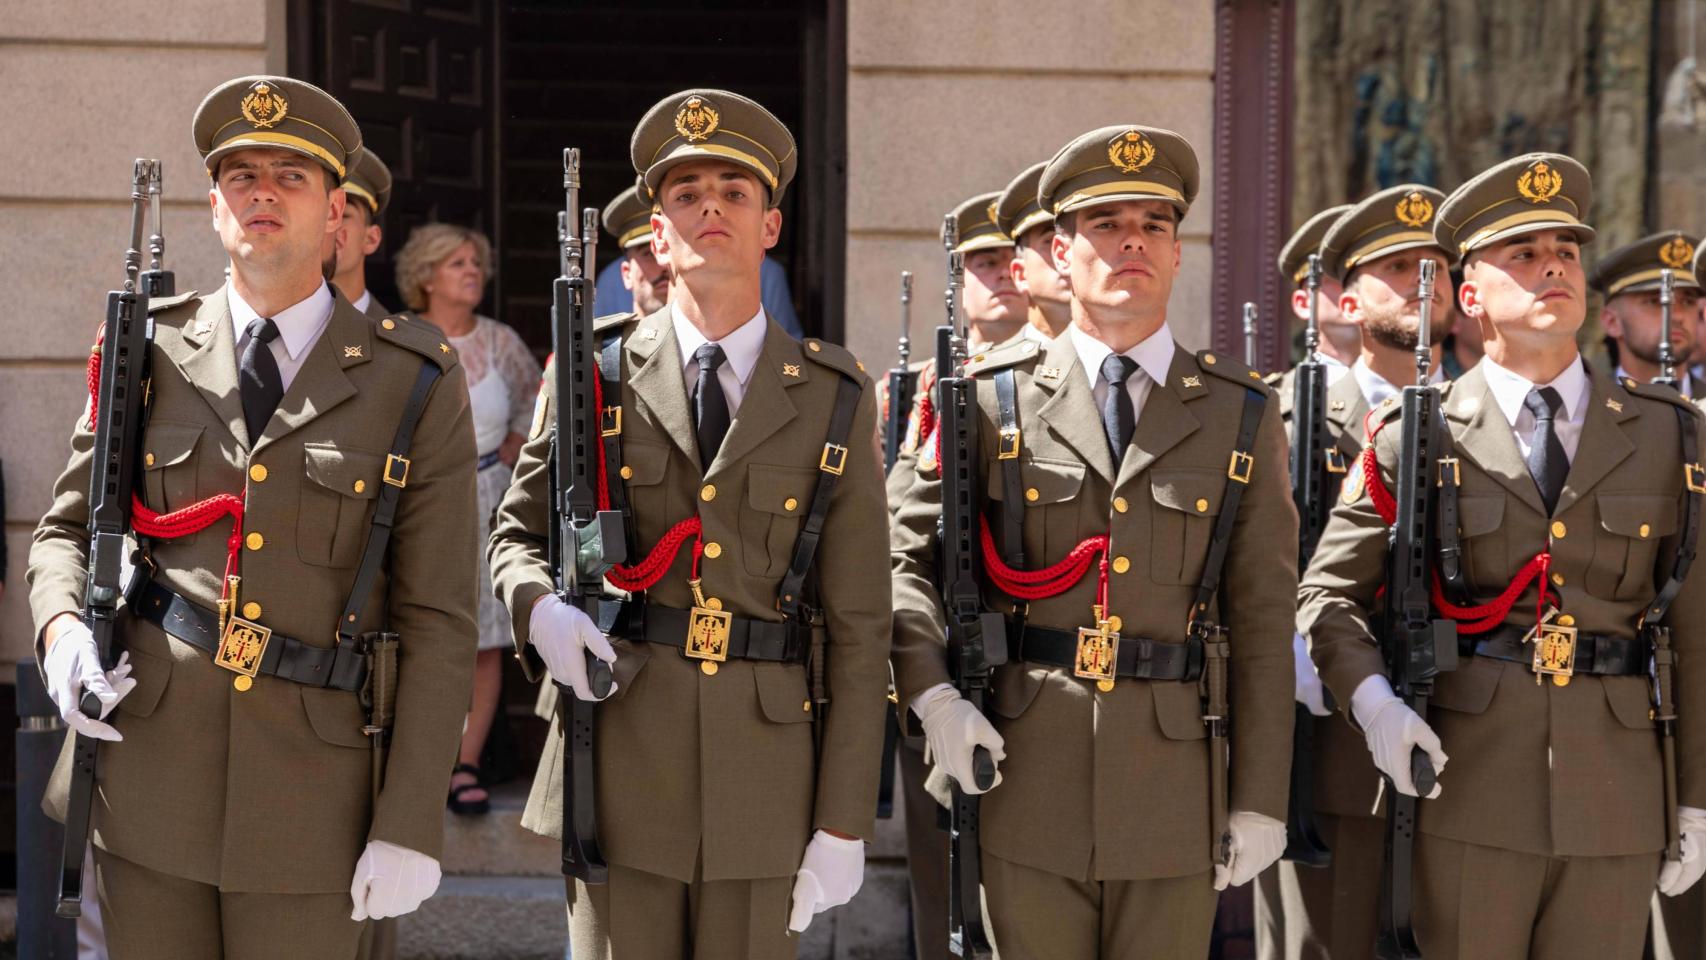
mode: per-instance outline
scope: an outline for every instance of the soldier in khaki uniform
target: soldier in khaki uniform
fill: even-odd
[[[1383,820],[1374,816],[1379,778],[1360,733],[1330,709],[1302,633],[1293,637],[1298,702],[1312,713],[1314,826],[1333,858],[1326,867],[1308,867],[1284,860],[1257,879],[1258,952],[1266,960],[1354,960],[1374,957],[1375,923],[1384,837]],[[1418,263],[1424,256],[1435,260],[1444,278],[1453,260],[1432,235],[1432,221],[1445,195],[1429,186],[1406,184],[1379,191],[1330,220],[1317,243],[1322,260],[1323,281],[1341,292],[1337,309],[1344,322],[1360,332],[1361,348],[1348,369],[1327,388],[1325,417],[1330,445],[1328,498],[1361,496],[1362,476],[1354,468],[1365,438],[1364,420],[1371,409],[1399,392],[1398,384],[1414,379]],[[1439,378],[1441,345],[1452,324],[1449,284],[1436,285],[1431,317],[1434,375]],[[1292,428],[1294,392],[1284,380],[1277,390],[1288,433]],[[1290,266],[1282,255],[1281,273]],[[1307,262],[1306,242],[1300,258]]]
[[[365,273],[366,259],[379,249],[384,237],[380,219],[389,202],[393,181],[389,169],[372,150],[363,146],[349,165],[342,185],[347,199],[339,228],[332,236],[334,263],[333,274],[329,279],[357,309],[375,320],[391,315],[391,311],[376,301],[367,287]]]
[[[652,249],[670,271],[670,306],[647,316],[619,315],[599,321],[600,334],[621,336],[622,465],[618,473],[632,512],[631,557],[661,549],[658,580],[627,603],[643,613],[644,628],[602,636],[585,613],[557,599],[547,558],[550,391],[497,518],[489,551],[496,589],[513,613],[519,653],[534,676],[541,664],[587,700],[585,650],[614,663],[615,690],[598,709],[598,830],[610,871],[608,884],[568,883],[572,951],[578,960],[613,957],[790,957],[813,914],[850,899],[862,880],[863,842],[872,836],[886,693],[890,602],[886,582],[869,577],[870,557],[883,550],[886,514],[871,383],[848,352],[819,340],[793,341],[760,306],[760,263],[782,228],[778,202],[797,166],[793,137],[763,106],[723,90],[693,90],[667,97],[648,112],[632,136],[632,158],[653,204]],[[779,591],[826,466],[841,468],[822,526],[813,575],[815,608],[783,618],[795,598]],[[546,835],[561,834],[565,744],[560,725],[553,725],[523,824]],[[692,659],[683,651],[690,608],[714,603],[754,642],[720,662]],[[815,717],[804,660],[813,640],[826,647],[827,716]],[[853,403],[849,440],[829,448],[831,409]],[[653,546],[678,523],[696,521],[699,532],[674,553]],[[821,749],[814,764],[813,722],[823,724]]]
[[[666,264],[659,261],[652,249],[651,206],[639,196],[639,186],[625,189],[603,209],[602,218],[604,229],[616,239],[618,248],[623,252],[621,275],[623,283],[634,298],[634,315],[648,316],[664,306],[668,300],[670,278]]]
[[[153,301],[152,401],[141,447],[139,532],[150,514],[184,511],[217,494],[240,499],[240,529],[221,511],[201,533],[140,536],[139,583],[120,633],[122,663],[103,674],[88,630],[79,619],[85,581],[91,410],[78,414],[70,460],[32,547],[29,575],[43,674],[71,728],[102,740],[93,820],[96,880],[113,958],[353,958],[364,920],[410,912],[438,885],[443,800],[472,676],[475,544],[472,425],[464,379],[453,352],[430,330],[403,320],[372,322],[321,279],[323,237],[337,228],[347,195],[337,186],[361,143],[357,125],[334,99],[306,83],[277,77],[244,77],[216,87],[196,112],[195,139],[213,180],[209,195],[215,225],[231,260],[231,283],[211,293]],[[354,637],[380,628],[401,634],[400,674],[389,763],[377,793],[361,693],[367,667]],[[214,661],[225,604],[234,630],[271,631],[252,677]],[[372,516],[389,502],[397,503],[388,549],[365,580],[356,575]],[[405,460],[388,462],[388,440],[421,382],[430,384]],[[50,811],[64,811],[68,753],[48,794]],[[103,718],[86,717],[76,706],[85,687],[103,700]]]
[[[1070,288],[1067,278],[1055,267],[1050,250],[1053,234],[1053,214],[1041,207],[1037,198],[1038,185],[1046,163],[1040,161],[1019,174],[997,198],[994,218],[998,229],[1013,239],[1015,254],[1010,269],[1016,287],[1029,301],[1027,320],[1030,326],[1046,340],[1062,334],[1070,322]]]
[[[1360,353],[1362,339],[1361,332],[1343,317],[1339,307],[1342,286],[1338,278],[1323,274],[1316,301],[1317,319],[1320,335],[1316,356],[1327,366],[1330,382],[1336,383]],[[1282,275],[1293,288],[1289,301],[1294,329],[1307,323],[1310,306],[1306,284],[1308,255],[1316,252],[1327,231],[1352,205],[1344,204],[1325,209],[1308,219],[1292,236],[1281,250],[1279,264]]]
[[[1660,301],[1660,271],[1667,269],[1673,271],[1674,285],[1671,342],[1677,387],[1684,397],[1696,400],[1706,397],[1706,383],[1691,372],[1690,365],[1699,355],[1700,345],[1696,343],[1696,321],[1701,311],[1702,289],[1692,265],[1696,242],[1679,231],[1666,231],[1643,238],[1611,252],[1598,262],[1590,276],[1590,286],[1604,298],[1600,319],[1607,339],[1616,343],[1617,378],[1649,382],[1660,376],[1659,346],[1662,328],[1662,307]]]
[[[1684,453],[1683,436],[1698,429],[1698,413],[1673,392],[1609,378],[1586,369],[1574,340],[1587,312],[1580,248],[1594,233],[1584,220],[1592,195],[1588,172],[1570,157],[1531,153],[1499,164],[1454,191],[1437,212],[1434,232],[1440,246],[1464,257],[1458,304],[1487,332],[1485,360],[1441,391],[1459,505],[1466,597],[1437,604],[1436,616],[1458,619],[1460,664],[1437,681],[1426,718],[1392,695],[1367,617],[1382,583],[1389,523],[1369,490],[1336,510],[1302,586],[1300,620],[1327,685],[1364,734],[1387,786],[1415,796],[1408,757],[1423,749],[1440,774],[1438,786],[1420,808],[1414,867],[1416,935],[1429,958],[1634,958],[1640,954],[1651,891],[1677,895],[1699,879],[1706,799],[1706,710],[1700,710],[1706,592],[1684,585],[1667,617],[1677,664],[1675,690],[1683,862],[1660,864],[1666,835],[1661,754],[1647,678],[1651,638],[1636,626],[1670,574],[1690,493],[1684,483],[1701,469]],[[1373,452],[1380,490],[1391,490],[1398,453],[1397,402],[1378,406]],[[1543,611],[1555,640],[1547,646],[1551,668],[1564,669],[1565,626],[1576,630],[1574,676],[1539,676],[1526,637]]]
[[[1229,357],[1179,348],[1166,322],[1167,301],[1181,254],[1175,228],[1197,192],[1197,162],[1188,142],[1167,130],[1121,125],[1091,131],[1061,149],[1040,177],[1039,200],[1056,218],[1051,255],[1071,280],[1073,325],[1047,346],[1023,339],[971,361],[966,373],[976,380],[989,527],[1004,531],[1017,511],[1029,569],[1058,563],[1073,550],[1089,551],[1087,569],[1058,578],[1029,603],[1024,626],[992,680],[993,724],[952,688],[935,580],[935,528],[942,494],[932,440],[926,440],[892,534],[896,620],[895,668],[900,700],[921,719],[936,764],[967,790],[974,747],[987,746],[1001,767],[981,809],[985,901],[997,948],[1005,958],[1203,956],[1208,947],[1218,888],[1247,881],[1279,855],[1283,842],[1291,719],[1290,637],[1294,560],[1272,544],[1296,539],[1279,411],[1258,376]],[[1229,629],[1232,736],[1229,835],[1211,836],[1210,748],[1198,684],[1203,657],[1227,652],[1186,628],[1194,612]],[[1209,548],[1224,507],[1231,520],[1221,591],[1199,601]],[[999,460],[997,380],[1013,377],[1018,456]],[[995,585],[1014,546],[1002,537],[998,557],[985,550],[986,604],[1014,616],[1012,593]],[[1084,680],[1084,663],[1108,676]]]

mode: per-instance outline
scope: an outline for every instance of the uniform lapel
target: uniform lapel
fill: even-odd
[[[1543,516],[1547,514],[1537,486],[1528,470],[1517,445],[1512,427],[1505,419],[1479,365],[1467,373],[1457,383],[1443,407],[1448,421],[1463,425],[1463,429],[1454,431],[1453,441],[1458,451]]]
[[[1589,491],[1635,451],[1634,444],[1619,424],[1638,415],[1638,406],[1620,385],[1596,371],[1590,371],[1590,391],[1584,402],[1588,404],[1580,440],[1555,512],[1561,514]]]
[[[694,463],[698,464],[697,440],[688,396],[682,373],[682,359],[674,331],[669,307],[665,306],[641,321],[624,346],[636,371],[630,379],[632,391],[638,402],[655,416],[666,434]]]
[[[1131,447],[1126,453],[1118,478],[1120,485],[1140,474],[1200,427],[1200,423],[1186,405],[1209,394],[1194,356],[1175,345],[1175,353],[1168,372],[1166,384],[1154,384],[1147,397],[1135,428]]]
[[[344,372],[346,366],[367,362],[372,352],[372,321],[355,309],[341,293],[335,293],[332,315],[316,342],[309,349],[308,354],[252,450],[271,443],[312,421],[356,394],[356,387]]]
[[[1369,406],[1353,374],[1347,373],[1328,389],[1326,418],[1335,430],[1337,446],[1349,457],[1353,457],[1360,451],[1365,439],[1364,422],[1369,411]]]
[[[1052,394],[1038,410],[1038,417],[1064,442],[1075,450],[1086,464],[1112,484],[1115,472],[1102,426],[1101,414],[1095,402],[1093,392],[1080,365],[1078,355],[1069,336],[1062,336],[1050,343],[1044,362],[1038,369],[1033,381]]]
[[[706,473],[707,478],[720,472],[725,466],[736,463],[794,418],[798,412],[786,393],[785,380],[788,384],[803,382],[807,373],[800,347],[772,321],[767,320],[765,343],[759,358],[749,377],[741,404],[710,468]],[[796,373],[784,376],[784,364]]]
[[[245,446],[249,444],[238,387],[235,342],[227,295],[227,287],[223,286],[204,299],[195,317],[183,331],[184,344],[194,350],[187,357],[172,359],[227,427],[232,436]]]

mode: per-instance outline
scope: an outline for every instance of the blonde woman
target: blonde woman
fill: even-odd
[[[489,519],[506,488],[528,428],[542,370],[512,327],[476,313],[490,275],[491,244],[480,232],[451,224],[431,223],[415,228],[397,257],[397,285],[404,302],[422,319],[441,330],[457,352],[467,376],[478,454],[478,505],[482,548],[489,534]],[[510,619],[492,591],[483,548],[480,559],[479,641],[472,701],[450,787],[448,807],[457,814],[481,814],[489,810],[489,799],[478,763],[500,701],[502,657],[513,647]]]

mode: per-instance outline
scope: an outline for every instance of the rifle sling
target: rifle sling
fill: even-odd
[[[1211,604],[1215,599],[1229,548],[1234,526],[1247,480],[1241,480],[1230,470],[1219,514],[1212,532],[1203,572],[1188,619],[1195,630],[1205,626]],[[1241,461],[1247,464],[1253,464],[1253,446],[1266,404],[1266,395],[1256,388],[1247,388],[1232,459],[1234,464]]]
[[[1662,623],[1670,606],[1679,594],[1696,554],[1698,537],[1701,523],[1701,494],[1685,487],[1682,526],[1670,574],[1642,615],[1641,622],[1644,627],[1654,627]],[[1698,421],[1695,414],[1679,407],[1677,412],[1685,477],[1690,468],[1699,463]]]
[[[617,332],[606,338],[600,345],[598,362],[599,374],[603,382],[603,397],[606,402],[605,410],[599,410],[606,476],[613,474],[620,476],[623,463],[621,447],[622,383],[621,359],[622,340],[619,327]],[[607,484],[610,508],[621,512],[627,541],[625,555],[634,558],[634,525],[624,483]],[[612,410],[615,416],[607,416],[605,412]]]
[[[839,381],[812,501],[795,544],[790,564],[781,582],[778,609],[790,620],[813,620],[804,594],[832,497],[840,475],[850,455],[847,445],[861,390],[860,383],[843,373]],[[836,456],[838,449],[840,466],[832,470],[829,465]]]
[[[1007,367],[996,372],[994,379],[999,417],[997,447],[1003,494],[1000,547],[1003,561],[1012,568],[1023,569],[1025,565],[1023,542],[1024,490],[1021,473],[1019,451],[1021,434],[1018,424],[1018,407],[1014,369]]]

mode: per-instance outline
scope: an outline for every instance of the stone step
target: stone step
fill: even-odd
[[[483,876],[446,876],[436,894],[415,912],[400,919],[398,935],[398,960],[565,960],[567,938],[564,886],[561,877]]]

